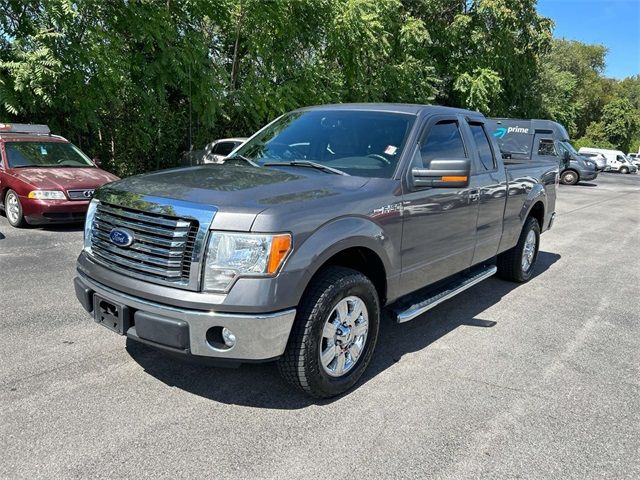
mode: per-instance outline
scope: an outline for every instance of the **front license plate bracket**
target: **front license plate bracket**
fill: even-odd
[[[116,332],[121,335],[124,335],[130,326],[130,309],[125,305],[119,304],[106,299],[94,293],[94,320],[98,323],[111,330]]]

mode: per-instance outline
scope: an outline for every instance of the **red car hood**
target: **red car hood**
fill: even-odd
[[[37,189],[51,190],[94,189],[112,181],[118,180],[118,177],[98,168],[28,168],[18,169],[14,171],[14,176]]]

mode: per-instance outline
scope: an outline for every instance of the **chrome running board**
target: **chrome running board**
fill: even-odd
[[[484,280],[494,275],[497,271],[497,267],[494,265],[490,266],[481,266],[474,269],[467,275],[446,285],[440,289],[430,292],[430,296],[399,311],[394,309],[397,316],[397,323],[403,323],[409,321],[440,304]]]

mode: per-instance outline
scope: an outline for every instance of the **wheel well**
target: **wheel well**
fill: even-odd
[[[536,202],[531,209],[528,216],[536,218],[541,230],[544,228],[544,206],[542,202]]]
[[[567,168],[561,173],[563,174],[567,172],[571,172],[575,174],[580,178],[579,172],[576,170],[572,168]]]
[[[368,277],[374,285],[377,291],[381,304],[385,304],[387,288],[386,274],[383,262],[375,252],[365,247],[353,247],[341,251],[335,254],[326,261],[319,270],[329,265],[347,267],[359,271]]]

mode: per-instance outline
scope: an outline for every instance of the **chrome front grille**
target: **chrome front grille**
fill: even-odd
[[[89,200],[93,197],[94,191],[94,189],[86,189],[84,190],[68,190],[67,193],[69,197],[70,200]]]
[[[97,261],[117,271],[179,285],[189,285],[191,269],[194,258],[194,250],[199,226],[196,220],[180,218],[132,209],[103,203],[98,203],[92,229],[92,253]],[[112,242],[110,236],[111,231],[117,228],[124,228],[131,232],[134,238],[133,243],[125,247],[119,246]]]

